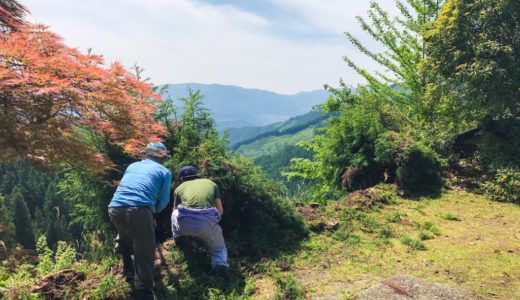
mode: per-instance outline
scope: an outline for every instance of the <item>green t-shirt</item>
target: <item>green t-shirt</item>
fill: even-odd
[[[174,206],[176,207],[180,204],[187,208],[208,208],[215,207],[215,199],[220,197],[220,193],[218,187],[215,183],[208,179],[199,178],[184,182],[177,187],[174,192]]]

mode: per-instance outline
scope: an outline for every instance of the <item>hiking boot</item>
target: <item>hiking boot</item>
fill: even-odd
[[[232,277],[228,269],[228,267],[224,266],[217,266],[213,268],[211,272],[215,279],[217,284],[218,285],[220,289],[227,290],[231,287],[232,283],[233,282]]]
[[[147,288],[140,288],[135,291],[136,299],[139,300],[155,300],[157,299],[153,291]]]
[[[227,266],[215,266],[212,270],[212,272],[215,276],[223,279],[227,279],[229,277],[228,268]]]

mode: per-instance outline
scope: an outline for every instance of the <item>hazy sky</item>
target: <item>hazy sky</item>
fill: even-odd
[[[66,44],[84,51],[90,47],[98,54],[103,54],[107,62],[118,60],[127,66],[137,63],[146,69],[146,74],[154,84],[191,82],[229,84],[270,90],[287,94],[321,88],[325,83],[336,85],[341,77],[348,83],[353,85],[361,82],[361,78],[348,68],[341,58],[346,55],[372,70],[375,66],[346,42],[343,32],[349,31],[370,44],[374,45],[361,30],[354,16],[360,15],[365,16],[369,5],[369,0],[109,0],[20,0],[31,12],[30,20],[48,25],[65,39]],[[395,13],[394,0],[377,0],[384,7]]]

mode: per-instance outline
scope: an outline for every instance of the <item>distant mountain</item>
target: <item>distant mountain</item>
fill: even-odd
[[[229,131],[231,144],[235,138],[235,143],[231,145],[232,149],[237,153],[247,157],[251,159],[266,172],[267,176],[275,180],[282,182],[287,188],[289,194],[294,195],[302,191],[302,187],[307,186],[311,182],[295,179],[289,180],[281,174],[288,170],[291,160],[298,157],[303,158],[309,158],[312,156],[311,152],[298,145],[304,141],[311,141],[318,133],[317,129],[325,126],[327,119],[331,117],[331,114],[323,114],[318,111],[312,111],[304,115],[295,117],[286,121],[254,129],[248,128],[232,129]]]
[[[231,128],[229,130],[229,143],[231,148],[236,150],[237,149],[244,145],[250,144],[258,140],[270,137],[286,135],[289,135],[310,127],[314,125],[322,123],[323,120],[327,119],[329,115],[320,112],[316,110],[313,110],[303,115],[293,117],[285,121],[272,124],[262,127],[253,127]]]
[[[314,105],[324,102],[328,96],[328,92],[324,90],[319,90],[308,92],[303,92],[292,95],[285,95],[263,90],[255,89],[248,89],[236,86],[212,84],[184,83],[182,84],[168,84],[165,92],[165,96],[169,96],[175,103],[178,103],[178,98],[187,96],[189,89],[195,90],[199,90],[204,97],[204,102],[206,106],[212,113],[217,125],[218,129],[264,126],[270,124],[283,121],[295,116],[301,115],[310,111]]]

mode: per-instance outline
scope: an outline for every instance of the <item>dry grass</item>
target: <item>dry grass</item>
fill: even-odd
[[[397,204],[386,207],[380,211],[371,214],[382,223],[389,223],[396,236],[386,245],[365,241],[370,238],[362,235],[364,242],[358,245],[350,246],[335,240],[326,234],[314,235],[307,242],[303,250],[295,256],[295,262],[292,268],[301,285],[315,298],[349,298],[367,288],[387,278],[397,275],[408,274],[458,287],[473,293],[479,298],[520,299],[520,206],[509,204],[492,202],[475,194],[451,191],[446,193],[439,199],[397,200]],[[424,241],[427,251],[415,251],[399,242],[399,237],[405,234],[417,239],[421,230],[420,225],[432,223],[440,229],[440,235],[436,235],[433,239]],[[396,223],[390,223],[386,220],[397,212],[403,215],[403,221]],[[447,220],[442,216],[449,212],[460,217],[461,221]]]
[[[255,280],[255,292],[253,296],[254,299],[262,300],[266,300],[273,299],[275,294],[276,289],[276,285],[275,281],[271,278],[258,278],[260,279]]]

